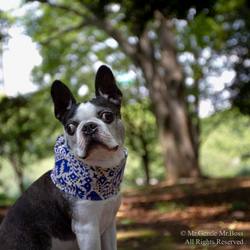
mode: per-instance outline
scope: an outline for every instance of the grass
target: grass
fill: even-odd
[[[182,210],[186,207],[185,206],[184,204],[174,203],[176,202],[163,201],[159,201],[157,202],[156,202],[154,206],[156,210],[157,210],[161,213],[170,212],[177,209]]]
[[[135,230],[124,231],[120,231],[117,233],[117,237],[118,243],[120,246],[119,248],[118,246],[118,250],[130,250],[134,249],[149,250],[170,250],[174,249],[175,243],[174,244],[174,239],[171,237],[167,237],[161,238],[163,237],[159,236],[157,230],[149,229],[136,229],[138,230],[133,229]]]
[[[235,200],[237,201],[233,201],[230,205],[229,203],[229,206],[232,211],[243,210],[247,209],[248,205],[245,201]]]
[[[123,219],[119,222],[123,225],[130,226],[134,226],[136,223],[132,220],[128,218],[124,218],[126,219]]]
[[[125,231],[121,231],[117,233],[117,240],[119,241],[130,238],[130,239],[134,238],[139,239],[147,238],[147,239],[151,238],[155,239],[157,235],[157,231],[152,229],[139,229],[137,230]]]

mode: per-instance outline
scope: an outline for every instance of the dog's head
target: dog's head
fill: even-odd
[[[61,122],[64,127],[64,136],[68,147],[74,155],[90,164],[95,164],[104,167],[110,167],[120,162],[121,158],[123,158],[125,130],[121,118],[120,110],[122,99],[122,94],[117,86],[112,72],[108,67],[103,65],[99,69],[96,75],[95,84],[95,90],[96,98],[82,103],[77,103],[73,95],[66,85],[57,80],[52,84],[51,93],[54,104],[55,117]]]

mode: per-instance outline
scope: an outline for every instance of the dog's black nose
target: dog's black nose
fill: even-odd
[[[89,122],[84,125],[82,131],[83,129],[84,134],[88,135],[92,135],[97,129],[97,124],[96,124],[92,122]]]

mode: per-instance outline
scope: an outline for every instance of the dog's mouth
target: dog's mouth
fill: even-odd
[[[83,159],[87,159],[90,155],[96,151],[101,150],[106,150],[109,152],[116,152],[118,149],[119,145],[117,144],[113,145],[109,145],[107,144],[99,138],[98,137],[96,138],[90,138],[86,140],[86,137],[85,140],[85,145],[84,149],[82,153],[82,156],[78,156]]]

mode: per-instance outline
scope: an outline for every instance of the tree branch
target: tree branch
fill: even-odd
[[[107,20],[99,20],[99,19],[95,21],[95,25],[99,28],[107,32],[111,37],[115,39],[124,51],[127,56],[130,57],[134,64],[138,66],[139,64],[139,60],[138,60],[136,47],[131,45],[128,41],[128,39],[120,32],[111,25],[110,24]]]
[[[82,27],[89,25],[93,25],[103,30],[107,33],[118,42],[118,43],[124,51],[127,56],[130,57],[134,64],[138,66],[140,65],[138,56],[137,55],[136,51],[137,51],[135,46],[131,45],[128,41],[127,37],[126,37],[120,32],[111,25],[108,21],[103,18],[96,16],[96,12],[95,14],[92,9],[86,4],[84,4],[84,6],[93,16],[91,17],[69,6],[58,4],[51,3],[50,1],[46,0],[30,0],[31,2],[36,1],[43,3],[46,3],[50,6],[54,8],[61,9],[65,11],[70,12],[84,18],[84,22],[82,22],[79,26],[75,27],[71,27],[60,32],[56,36],[72,31],[74,29],[79,29]],[[51,38],[49,41],[53,40]]]
[[[63,30],[59,30],[57,34],[48,38],[46,41],[40,43],[43,45],[47,45],[48,44],[55,39],[62,36],[62,35],[72,31],[75,31],[80,29],[87,25],[85,22],[80,23],[79,25],[75,26],[68,27],[68,28]]]
[[[64,10],[68,12],[70,12],[79,16],[86,17],[86,15],[84,13],[80,12],[79,11],[68,6],[66,6],[58,4],[54,4],[47,0],[28,0],[25,2],[36,2],[45,3],[52,7]]]
[[[96,18],[92,20],[92,24],[99,28],[103,30],[107,33],[118,42],[118,43],[123,49],[126,55],[130,57],[135,64],[138,65],[138,58],[136,58],[136,48],[128,42],[128,38],[124,36],[122,32],[120,32],[110,24],[107,20],[107,19],[102,18],[99,16],[97,14],[88,4],[84,4],[85,8],[87,8],[89,12],[91,12]]]

